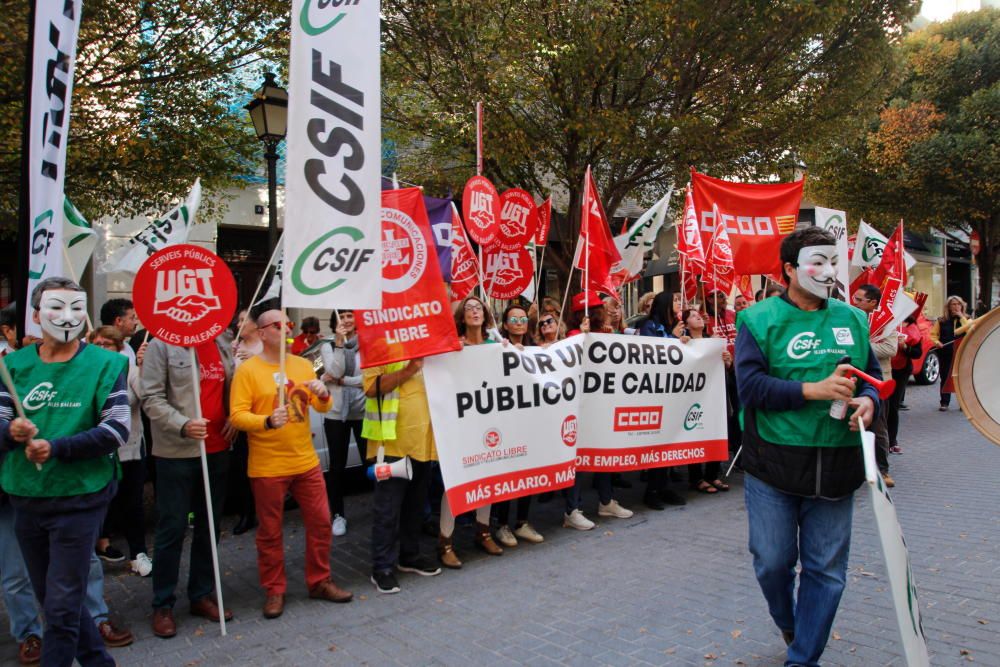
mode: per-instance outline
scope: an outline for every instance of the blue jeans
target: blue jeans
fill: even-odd
[[[109,610],[104,595],[104,575],[102,563],[96,553],[91,552],[84,604],[95,625],[109,620]]]
[[[92,553],[107,509],[104,505],[90,509],[64,513],[37,513],[20,507],[16,513],[15,530],[36,595],[43,608],[46,624],[42,646],[42,664],[54,667],[69,667],[75,658],[83,667],[113,667],[115,662],[108,653],[84,602]]]
[[[0,505],[0,583],[10,623],[11,634],[17,642],[23,642],[29,635],[42,636],[42,629],[37,604],[23,557],[14,532],[14,510],[9,501],[5,499]]]
[[[794,639],[788,649],[785,666],[819,666],[819,659],[825,648],[846,582],[853,512],[853,494],[837,500],[801,497],[785,493],[750,475],[745,476],[745,497],[749,528],[749,549],[752,554],[755,573],[773,619],[780,630],[794,633]],[[798,596],[794,596],[796,562],[801,562]]]

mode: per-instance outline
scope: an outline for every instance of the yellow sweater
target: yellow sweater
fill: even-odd
[[[286,398],[289,414],[289,422],[279,429],[266,429],[266,420],[273,412],[277,404],[278,395],[279,365],[265,362],[257,355],[238,366],[231,385],[230,408],[230,421],[235,428],[248,433],[249,447],[248,477],[277,477],[297,475],[316,467],[319,463],[312,441],[308,409],[310,405],[319,412],[327,412],[332,406],[332,399],[321,400],[304,385],[317,378],[309,361],[290,354],[286,359]]]

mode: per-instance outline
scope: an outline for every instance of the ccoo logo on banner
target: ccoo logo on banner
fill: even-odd
[[[294,0],[290,61],[286,182],[285,250],[288,269],[283,276],[283,305],[305,307],[377,308],[381,305],[380,170],[381,143],[380,126],[379,4],[352,0]]]

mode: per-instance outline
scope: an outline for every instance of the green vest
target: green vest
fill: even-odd
[[[768,374],[773,377],[800,382],[818,382],[833,373],[840,358],[848,354],[854,367],[866,369],[869,359],[869,333],[867,317],[862,311],[835,299],[828,299],[826,307],[815,311],[800,310],[782,298],[769,298],[739,313],[737,327],[745,326],[756,341],[768,363]],[[829,416],[831,401],[807,401],[802,409],[778,411],[756,408],[755,413],[758,434],[765,440],[780,445],[835,447],[858,446],[860,441],[859,433],[849,431],[848,419],[835,420]]]
[[[398,388],[382,396],[370,397],[366,398],[364,419],[362,430],[362,436],[368,440],[376,440],[381,441],[396,440],[396,424],[399,406],[399,393]],[[407,366],[408,362],[398,362],[386,365],[386,374],[401,370]],[[381,411],[378,407],[381,402]]]
[[[45,363],[38,357],[37,346],[31,345],[4,358],[27,416],[38,428],[38,438],[49,440],[77,434],[96,427],[100,421],[102,408],[118,377],[128,369],[128,358],[88,344],[69,362]],[[53,457],[46,461],[40,470],[24,455],[24,445],[18,445],[7,453],[0,468],[0,486],[10,495],[29,497],[66,497],[93,493],[105,488],[117,473],[117,454],[69,461]]]

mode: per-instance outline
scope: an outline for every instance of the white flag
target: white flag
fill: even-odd
[[[380,91],[380,13],[379,2],[315,2],[311,0],[293,0],[290,45],[286,169],[285,250],[288,254],[282,294],[284,307],[379,309],[382,303],[381,130]]]
[[[200,178],[194,184],[186,200],[161,217],[154,220],[129,239],[129,243],[119,251],[102,266],[101,271],[107,273],[122,271],[132,273],[137,272],[147,258],[167,246],[186,243],[193,225],[201,198]]]
[[[64,198],[62,237],[66,252],[64,258],[67,265],[63,268],[67,276],[79,283],[85,268],[92,256],[98,240],[97,235],[90,224],[68,199]]]
[[[612,266],[611,273],[616,276],[621,275],[625,282],[642,272],[645,253],[653,248],[658,233],[664,222],[673,189],[672,185],[667,194],[656,203],[633,223],[626,233],[613,237],[622,259]]]
[[[284,234],[278,240],[274,251],[271,258],[271,262],[265,271],[265,273],[273,267],[274,269],[267,288],[261,297],[250,306],[255,307],[265,301],[272,299],[281,299],[281,294],[282,278],[284,258]]]
[[[877,267],[881,261],[882,254],[888,239],[877,230],[861,220],[859,224],[851,265],[858,267]],[[908,272],[917,261],[908,253],[904,252],[906,267]]]
[[[837,277],[838,286],[834,297],[850,302],[849,287],[851,283],[849,273],[848,247],[846,213],[842,211],[816,207],[815,212],[815,222],[816,226],[831,232],[836,240],[836,246],[838,254]]]
[[[27,294],[17,296],[27,302],[38,281],[64,274],[62,212],[64,193],[65,171],[76,48],[82,0],[64,0],[59,2],[34,2],[34,23],[32,27],[31,81],[26,97],[29,119],[27,150],[28,171],[24,185],[28,190],[28,222],[30,229]],[[30,307],[27,311],[26,331],[30,335],[41,336],[40,328],[33,322]]]

